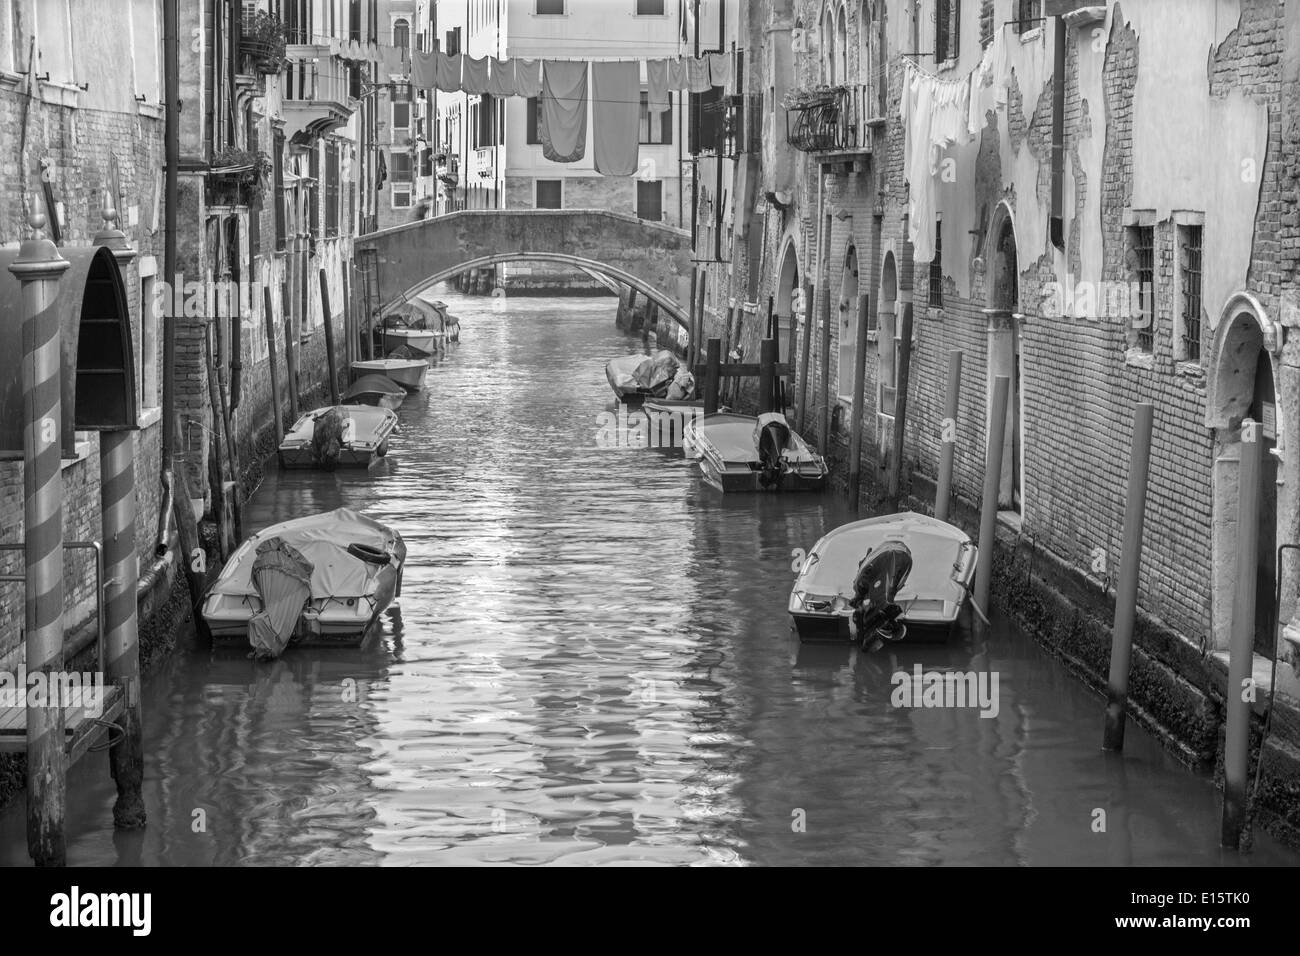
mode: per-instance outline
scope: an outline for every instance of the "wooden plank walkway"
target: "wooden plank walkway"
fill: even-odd
[[[91,716],[83,706],[64,706],[65,748],[70,764],[75,762],[97,741],[109,731],[96,720],[115,722],[124,709],[125,697],[120,686],[106,685],[103,689],[104,698],[101,714]],[[25,752],[27,744],[26,725],[26,707],[0,707],[0,752]]]

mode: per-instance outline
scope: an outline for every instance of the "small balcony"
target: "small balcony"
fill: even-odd
[[[874,92],[868,84],[792,90],[785,99],[787,132],[787,142],[794,148],[804,152],[819,154],[829,161],[839,158],[851,160],[869,155],[872,150],[872,130],[881,123],[873,115],[878,111]]]
[[[283,113],[286,135],[294,143],[304,145],[347,123],[353,110],[347,64],[329,54],[328,50],[299,53],[305,48],[292,46],[288,48],[289,63],[282,78]]]
[[[286,32],[280,20],[265,12],[259,11],[243,18],[239,46],[240,53],[254,68],[256,72],[268,75],[278,74],[284,69],[286,62]]]

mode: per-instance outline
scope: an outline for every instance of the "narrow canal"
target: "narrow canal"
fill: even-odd
[[[793,576],[790,553],[849,517],[834,494],[721,498],[681,458],[651,450],[597,447],[598,416],[613,406],[602,368],[609,357],[641,346],[614,329],[612,299],[473,299],[441,293],[463,320],[462,342],[430,370],[428,391],[407,401],[387,461],[370,473],[272,473],[247,509],[246,530],[322,509],[351,506],[399,528],[410,548],[403,595],[389,611],[381,638],[352,651],[293,650],[269,665],[188,642],[145,687],[147,831],[115,834],[111,827],[112,786],[103,754],[83,759],[70,777],[69,862],[75,864],[661,863],[666,864],[1184,864],[1240,861],[1217,848],[1219,801],[1211,782],[1184,769],[1132,725],[1123,758],[1100,754],[1102,704],[1028,640],[1002,626],[981,642],[866,656],[838,648],[800,648],[784,609]],[[982,719],[976,709],[899,709],[890,704],[890,674],[917,664],[997,672],[999,713]],[[21,800],[0,818],[3,863],[26,863]],[[1261,836],[1249,863],[1297,863],[1300,859]]]

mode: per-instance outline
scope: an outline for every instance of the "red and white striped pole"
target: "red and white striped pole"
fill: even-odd
[[[119,794],[113,810],[115,827],[136,829],[145,825],[145,809],[142,794],[143,768],[139,654],[136,593],[139,572],[134,533],[137,517],[133,430],[100,432],[101,523],[105,572],[103,661],[98,662],[107,683],[119,685],[126,697],[124,711],[118,723],[122,737],[109,749],[110,767]],[[117,213],[110,199],[103,209],[104,227],[95,237],[95,244],[109,249],[123,271],[137,255],[116,225]],[[141,302],[141,309],[151,308],[153,303]]]
[[[63,552],[61,450],[61,342],[56,297],[61,274],[70,267],[53,243],[39,234],[47,218],[37,211],[28,216],[37,237],[24,241],[10,271],[21,281],[23,306],[21,381],[24,413],[24,538],[26,589],[25,616],[25,665],[28,675],[63,670]],[[63,866],[66,861],[64,818],[66,802],[66,766],[62,702],[56,699],[60,680],[47,682],[53,692],[47,705],[26,708],[27,748],[27,831],[29,852],[37,866]]]

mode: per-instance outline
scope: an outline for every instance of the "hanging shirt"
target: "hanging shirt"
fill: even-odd
[[[494,96],[503,97],[508,97],[516,95],[515,64],[513,60],[490,57],[488,85],[487,92]]]
[[[593,106],[594,165],[597,172],[607,176],[630,176],[637,171],[640,127],[640,68],[638,62],[593,62],[591,66]]]
[[[536,97],[540,95],[542,90],[542,85],[540,73],[540,62],[535,59],[517,58],[513,60],[515,67],[515,82],[516,94],[523,97]]]
[[[542,65],[542,123],[539,131],[545,158],[553,162],[570,163],[580,161],[585,154],[587,105],[587,61],[565,61],[545,60]]]
[[[684,58],[686,66],[688,81],[687,85],[690,92],[695,93],[701,93],[708,92],[713,85],[710,78],[710,69],[709,60],[707,56],[697,58],[693,57]]]
[[[380,49],[382,69],[389,74],[396,74],[403,75],[408,71],[408,63],[405,56],[406,48],[388,45],[382,45]]]
[[[664,59],[646,60],[647,90],[648,110],[653,113],[664,112],[670,108],[670,94],[668,60]]]
[[[489,56],[476,58],[465,55],[462,62],[462,90],[469,94],[483,94],[488,92],[489,68]]]
[[[451,54],[435,53],[436,61],[436,87],[439,91],[452,93],[461,91],[461,54]]]

